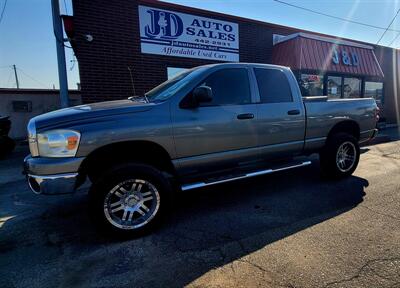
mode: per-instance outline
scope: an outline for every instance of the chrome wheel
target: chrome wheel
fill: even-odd
[[[115,226],[122,229],[136,229],[145,225],[152,220],[159,210],[160,202],[160,196],[158,191],[155,186],[146,180],[136,179],[131,179],[120,183],[110,190],[107,194],[104,200],[104,213],[108,221]]]
[[[355,146],[352,142],[348,141],[342,143],[339,147],[336,154],[336,164],[338,169],[342,172],[348,172],[354,166],[356,159],[357,154],[356,156],[357,151]]]

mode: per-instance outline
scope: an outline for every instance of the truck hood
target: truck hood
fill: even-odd
[[[37,116],[33,118],[37,129],[47,128],[53,126],[63,125],[69,123],[78,123],[79,121],[83,121],[95,118],[132,113],[142,112],[150,110],[151,108],[157,104],[151,103],[146,103],[127,99],[125,100],[118,100],[81,105],[57,110]]]

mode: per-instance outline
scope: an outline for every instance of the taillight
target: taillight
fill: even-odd
[[[380,115],[379,117],[380,109],[379,107],[376,107],[375,112],[375,118],[378,123],[380,117]]]

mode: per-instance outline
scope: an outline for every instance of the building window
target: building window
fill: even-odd
[[[381,82],[369,82],[365,81],[364,97],[370,97],[375,99],[378,105],[382,104],[383,98],[383,83]]]
[[[168,80],[172,78],[178,74],[187,70],[189,70],[185,68],[171,67],[167,67],[167,70]]]
[[[349,78],[345,77],[343,83],[343,97],[346,98],[357,98],[361,97],[361,79],[357,78]]]
[[[266,69],[256,68],[254,69],[259,90],[260,97],[261,103],[274,103],[293,102],[291,91],[287,78],[283,72],[279,70],[275,69]]]
[[[334,99],[343,97],[342,96],[342,77],[338,76],[328,76],[327,79],[327,96]]]
[[[323,75],[315,74],[301,74],[300,81],[299,79],[299,84],[302,94],[302,96],[322,96],[323,94],[323,90],[324,86],[323,82]]]

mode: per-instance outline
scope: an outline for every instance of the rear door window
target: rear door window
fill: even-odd
[[[261,103],[272,103],[293,102],[293,98],[287,77],[282,71],[276,69],[256,68],[254,70],[258,86],[260,97]]]

